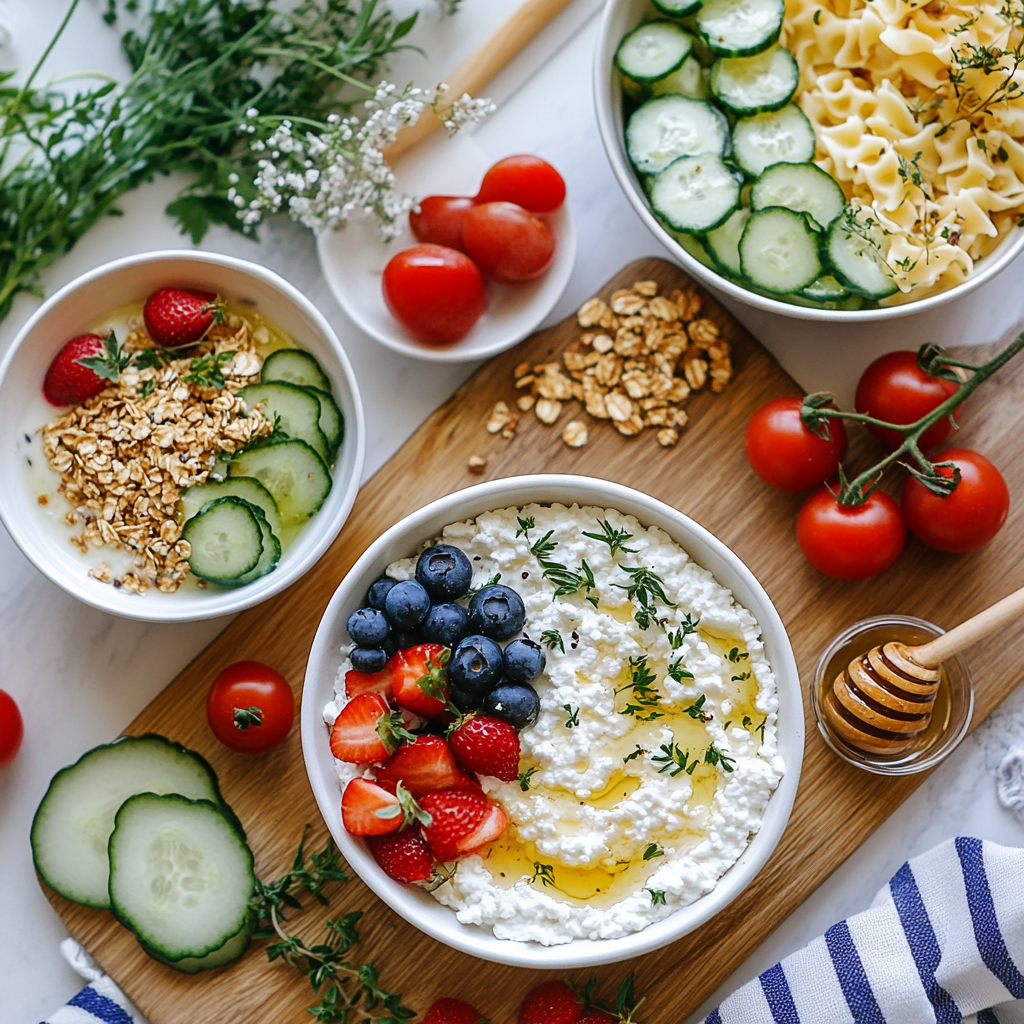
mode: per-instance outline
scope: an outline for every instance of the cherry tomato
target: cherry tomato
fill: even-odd
[[[0,767],[7,765],[14,759],[21,745],[24,730],[22,717],[15,701],[6,691],[0,689]]]
[[[553,261],[555,245],[554,237],[546,224],[521,206],[507,202],[489,202],[475,207],[467,213],[463,228],[463,239],[466,251],[485,275],[501,283],[516,284],[532,280],[542,275]]]
[[[263,663],[248,661],[227,666],[216,678],[209,692],[207,703],[207,716],[211,729],[219,740],[233,750],[245,753],[262,753],[279,744],[288,734],[293,723],[295,708],[294,696],[286,679],[278,672]]]
[[[429,196],[420,201],[418,208],[411,211],[409,215],[411,229],[418,241],[438,244],[462,251],[463,247],[462,232],[466,214],[474,205],[474,200],[466,197],[444,196]]]
[[[916,352],[898,351],[884,355],[869,365],[860,379],[855,396],[855,411],[892,423],[902,425],[915,422],[941,404],[959,389],[957,383],[927,374],[918,366]],[[952,434],[954,428],[947,417],[932,425],[921,438],[920,447],[925,450],[938,446]],[[868,425],[867,429],[889,448],[897,448],[902,442],[902,437],[898,432]]]
[[[383,275],[383,291],[386,304],[393,315],[420,339],[430,344],[441,345],[453,343],[468,333],[487,306],[487,292],[480,270],[468,256],[452,248],[431,243],[425,243],[399,253],[388,263]]]
[[[833,419],[828,422],[829,440],[819,437],[805,426],[800,417],[803,398],[795,396],[770,401],[759,409],[750,420],[746,434],[746,451],[748,460],[757,475],[769,485],[781,490],[795,492],[818,486],[834,475],[847,446],[847,436],[842,420]]]
[[[491,167],[485,175],[478,194],[474,199],[478,204],[500,201],[515,203],[534,213],[545,213],[554,211],[563,204],[566,192],[564,180],[554,167],[541,158],[530,155],[514,155],[499,161]]]
[[[956,553],[971,551],[983,546],[993,539],[1006,521],[1010,501],[1008,488],[1000,471],[984,456],[966,449],[951,449],[936,457],[936,461],[952,461],[960,470],[961,480],[951,495],[941,497],[930,490],[910,475],[904,484],[901,501],[905,521],[911,532],[925,543],[942,551]],[[952,476],[952,468],[938,467],[938,472],[947,478]]]
[[[873,492],[863,504],[856,506],[840,506],[828,488],[823,487],[808,498],[800,510],[797,521],[797,539],[808,561],[823,573],[842,579],[856,579],[874,575],[883,571],[893,564],[903,548],[906,531],[899,507],[891,497],[879,491]]]

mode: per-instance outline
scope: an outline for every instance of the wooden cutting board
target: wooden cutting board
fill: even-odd
[[[511,371],[520,361],[546,361],[578,334],[572,319],[538,334],[481,368],[363,488],[344,531],[318,565],[290,589],[236,619],[129,727],[128,733],[160,732],[204,754],[219,773],[223,792],[247,828],[260,878],[275,878],[288,868],[304,824],[314,823],[311,843],[323,841],[325,831],[305,776],[297,727],[284,745],[259,758],[231,753],[207,730],[204,709],[208,685],[223,666],[244,658],[267,662],[288,675],[298,695],[313,634],[332,592],[354,561],[387,526],[434,498],[477,482],[466,470],[470,455],[488,458],[484,479],[533,472],[564,472],[605,477],[649,493],[693,517],[732,547],[762,581],[788,628],[806,693],[818,654],[836,632],[863,616],[885,612],[914,613],[948,627],[1024,583],[1024,514],[1015,506],[1004,530],[988,548],[968,556],[942,556],[911,539],[894,569],[879,578],[852,583],[828,579],[805,563],[795,542],[794,519],[802,498],[769,490],[756,479],[745,461],[743,435],[750,414],[765,401],[800,390],[758,343],[708,296],[705,301],[734,347],[736,378],[723,395],[700,393],[689,404],[690,423],[676,448],[660,449],[651,430],[632,440],[592,421],[588,445],[573,451],[560,441],[561,426],[576,410],[567,410],[555,429],[525,415],[511,441],[485,433],[484,425],[496,399],[515,400]],[[924,780],[919,776],[895,779],[875,777],[843,764],[825,747],[806,706],[808,739],[801,783],[789,827],[769,863],[736,902],[697,932],[647,957],[595,971],[606,994],[631,970],[646,998],[642,1012],[652,1024],[673,1024],[686,1016]],[[258,941],[235,965],[192,978],[150,960],[108,913],[76,906],[46,891],[59,916],[154,1024],[300,1024],[312,996],[307,982],[282,962],[269,964]],[[511,1024],[520,998],[545,974],[486,963],[442,946],[399,918],[355,879],[335,889],[330,914],[365,909],[355,957],[377,963],[383,985],[421,1012],[441,995],[468,999],[497,1024]],[[1006,474],[1014,506],[1024,497],[1024,466],[1019,443],[1024,419],[1024,360],[1018,360],[987,384],[967,409],[959,443],[985,452]],[[1017,682],[1024,629],[1019,627],[967,655],[977,684],[976,724],[986,717]],[[652,258],[626,267],[600,294],[648,277],[670,289],[687,283],[679,268]],[[855,438],[847,466],[866,465],[877,449],[864,434]],[[326,913],[317,907],[294,919],[296,932],[313,938]],[[821,345],[829,346],[828,326],[821,326]]]

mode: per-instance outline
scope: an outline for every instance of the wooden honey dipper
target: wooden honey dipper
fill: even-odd
[[[895,640],[874,648],[853,660],[835,679],[823,702],[823,708],[835,733],[849,745],[868,754],[897,754],[909,748],[929,724],[941,680],[940,666],[945,661],[1006,625],[1024,611],[1024,591],[1023,587],[948,632],[923,645],[910,646]]]

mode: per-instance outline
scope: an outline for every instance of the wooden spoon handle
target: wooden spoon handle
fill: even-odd
[[[943,635],[924,645],[908,648],[909,653],[918,664],[927,668],[936,668],[944,661],[1008,624],[1024,612],[1024,586],[988,608],[962,623]]]
[[[448,98],[451,102],[466,94],[476,97],[480,90],[521,51],[531,39],[573,0],[527,0],[487,41],[448,77]],[[426,110],[415,124],[400,130],[395,141],[384,150],[385,159],[392,165],[406,152],[441,126],[440,119],[430,110]]]

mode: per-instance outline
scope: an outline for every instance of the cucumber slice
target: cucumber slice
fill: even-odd
[[[631,115],[626,131],[626,144],[630,159],[640,173],[651,175],[659,173],[680,157],[711,153],[723,155],[727,152],[730,136],[728,124],[723,113],[707,102],[673,94],[656,97],[646,102]]]
[[[205,800],[191,800],[177,794],[159,795],[144,793],[129,798],[118,810],[108,847],[110,905],[116,917],[137,936],[144,948],[174,968],[180,961],[189,974],[203,968],[198,962],[219,951],[223,963],[225,945],[231,955],[240,955],[246,944],[238,939],[247,927],[248,904],[255,889],[252,854],[240,832],[215,804]]]
[[[733,129],[733,153],[735,161],[747,175],[756,178],[768,167],[777,163],[804,163],[812,160],[815,152],[815,136],[810,121],[797,105],[790,103],[776,111],[739,119]]]
[[[692,53],[677,70],[652,84],[650,90],[652,96],[671,94],[677,94],[695,99],[707,99],[710,95],[707,81],[708,73]]]
[[[331,489],[332,482],[329,470],[316,451],[303,441],[281,438],[245,451],[235,457],[231,465],[231,475],[256,477],[266,486],[276,501],[285,525],[292,525],[308,519],[321,507]]]
[[[237,497],[225,496],[214,500],[205,505],[199,514],[187,521],[182,531],[182,538],[191,545],[190,568],[196,576],[214,583],[237,584],[240,578],[257,567],[263,554],[262,530],[253,505]]]
[[[231,496],[239,498],[259,508],[265,516],[272,532],[277,536],[281,536],[281,523],[279,510],[273,497],[258,479],[239,476],[223,480],[208,480],[202,484],[191,487],[182,492],[179,498],[183,516],[183,521],[187,521],[199,513],[204,506],[217,498]],[[225,462],[225,477],[227,467]]]
[[[330,462],[335,458],[340,447],[344,432],[344,418],[337,404],[329,393],[310,386],[308,390],[317,398],[320,404],[320,410],[319,425],[327,440]]]
[[[615,55],[614,62],[619,71],[628,78],[639,83],[653,82],[678,69],[690,53],[693,43],[693,37],[673,21],[658,20],[641,24],[622,39]]]
[[[750,214],[750,210],[740,207],[734,211],[726,221],[718,227],[708,232],[704,239],[706,247],[714,258],[727,273],[737,276],[742,274],[739,252],[739,242]]]
[[[761,52],[776,42],[780,35],[784,13],[784,0],[707,0],[695,16],[696,25],[710,48],[720,55],[732,57],[750,56]]]
[[[311,445],[324,460],[329,458],[328,441],[319,425],[321,410],[320,402],[306,387],[284,382],[270,382],[245,386],[237,393],[251,409],[259,408],[265,417],[277,423],[278,428],[290,437],[302,440]]]
[[[109,908],[107,846],[118,808],[130,797],[142,791],[159,794],[174,792],[193,798],[209,800],[224,806],[213,770],[201,756],[159,736],[150,734],[137,737],[126,737],[91,750],[54,776],[37,810],[31,826],[31,848],[36,869],[48,886],[71,901],[97,908]]]
[[[770,293],[784,295],[797,292],[809,285],[821,275],[817,238],[802,214],[780,207],[773,207],[752,213],[741,236],[739,251],[743,275],[756,287]]]
[[[184,957],[177,960],[170,960],[140,941],[140,945],[149,956],[183,973],[194,974],[207,970],[224,966],[239,958],[245,951],[249,944],[251,937],[250,927],[246,926],[219,948],[201,957]]]
[[[272,352],[264,361],[261,373],[261,381],[265,383],[273,381],[285,382],[303,386],[312,386],[332,394],[331,382],[316,359],[309,352],[299,349],[282,349]]]
[[[268,521],[260,507],[250,504],[250,509],[255,516],[260,528],[261,534],[262,553],[259,560],[253,569],[227,584],[233,586],[244,586],[266,575],[275,569],[280,560],[282,549],[280,541],[271,528]]]
[[[766,168],[753,184],[750,196],[751,207],[754,211],[771,207],[783,207],[792,211],[808,213],[823,229],[842,213],[846,203],[845,195],[836,181],[826,172],[812,163],[793,164],[783,163]]]
[[[802,296],[813,301],[823,303],[838,302],[848,297],[851,293],[831,275],[823,275],[801,291]]]
[[[720,57],[712,68],[709,80],[710,90],[723,106],[732,112],[741,116],[779,109],[788,103],[796,91],[799,79],[799,68],[793,55],[783,47],[775,47],[750,57]]]
[[[718,271],[719,267],[708,251],[702,238],[683,232],[676,232],[669,229],[671,234],[685,251],[713,271]]]
[[[734,172],[715,154],[706,153],[697,156],[680,157],[653,179],[650,190],[651,206],[655,213],[677,231],[701,233],[709,230],[724,222],[739,204],[740,185]]]
[[[691,14],[698,9],[701,5],[702,0],[653,0],[653,6],[661,13],[673,17],[683,17]]]
[[[858,218],[852,207],[841,217],[837,218],[829,228],[824,246],[827,260],[836,279],[849,290],[865,298],[876,300],[885,298],[898,291],[898,285],[883,261],[884,235],[872,218],[868,221]]]

